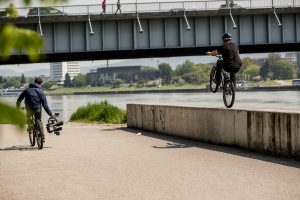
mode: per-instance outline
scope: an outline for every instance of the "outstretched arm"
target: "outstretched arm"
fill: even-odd
[[[214,56],[218,55],[220,53],[216,50],[212,51],[208,51],[207,54],[207,55]]]
[[[52,117],[52,113],[47,103],[46,97],[44,93],[41,91],[40,92],[40,96],[42,105],[44,109],[50,117],[51,115]]]

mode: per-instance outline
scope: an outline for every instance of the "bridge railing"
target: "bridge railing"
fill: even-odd
[[[262,8],[295,7],[300,7],[300,0],[235,0],[234,5],[226,4],[224,0],[199,0],[197,1],[181,1],[165,2],[125,3],[121,3],[121,7],[122,13],[132,13],[167,12],[194,11],[216,10],[225,9],[253,9]],[[18,13],[20,17],[37,16],[74,15],[95,15],[103,13],[102,4],[94,4],[92,5],[84,5],[62,6],[43,7],[37,8],[35,7],[17,8]],[[107,4],[105,14],[114,14],[117,9],[117,4]],[[6,15],[2,13],[5,12],[5,8],[0,9],[1,17],[5,17]]]

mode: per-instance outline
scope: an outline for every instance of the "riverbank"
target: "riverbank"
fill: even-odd
[[[112,94],[134,94],[157,93],[202,93],[211,92],[209,88],[210,87],[200,87],[194,86],[194,88],[190,87],[191,88],[153,88],[155,87],[147,88],[120,88],[112,89],[106,88],[102,90],[102,89],[97,90],[96,88],[64,88],[60,90],[50,91],[46,91],[47,96],[48,95],[82,95],[107,94],[111,95]],[[268,92],[269,91],[300,91],[300,86],[284,85],[279,85],[275,86],[256,86],[238,87],[237,86],[236,91],[243,92],[248,91],[246,92],[264,91]]]

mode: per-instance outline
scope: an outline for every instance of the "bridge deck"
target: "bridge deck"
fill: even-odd
[[[135,135],[139,131],[118,126],[88,126],[67,124],[61,136],[52,136],[46,135],[46,148],[40,151],[29,147],[27,135],[20,133],[11,126],[5,125],[0,126],[0,199],[4,200],[9,199],[19,200],[36,199],[126,199],[134,200],[147,199],[151,200],[168,199],[228,199],[232,200],[237,199],[286,199],[295,200],[300,198],[299,186],[300,182],[300,162],[298,161],[276,158],[247,152],[230,148],[211,145],[151,133],[143,132],[141,136]]]

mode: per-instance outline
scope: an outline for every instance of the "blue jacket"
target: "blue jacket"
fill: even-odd
[[[34,110],[42,107],[43,106],[48,115],[52,115],[52,113],[47,103],[46,97],[42,90],[41,86],[38,84],[34,82],[35,83],[31,83],[27,89],[22,92],[17,100],[17,101],[16,105],[18,109],[20,106],[21,101],[25,98],[25,105],[26,109],[32,109]]]

